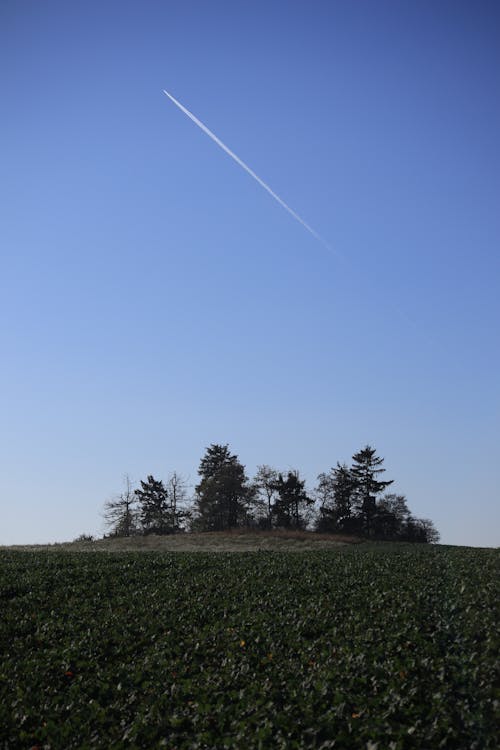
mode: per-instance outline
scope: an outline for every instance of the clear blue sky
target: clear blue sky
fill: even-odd
[[[317,475],[369,443],[375,447],[415,515],[433,518],[446,544],[500,545],[499,469],[500,7],[497,2],[212,1],[69,2],[3,0],[0,11],[1,141],[0,307],[1,325],[0,401],[2,418],[0,544],[68,540],[83,532],[102,533],[102,503],[120,489],[125,471],[135,480],[176,470],[195,482],[198,464],[207,444],[227,441],[253,475],[258,463],[301,470],[312,490]],[[165,87],[206,124],[332,245],[339,257],[324,248],[162,94]]]

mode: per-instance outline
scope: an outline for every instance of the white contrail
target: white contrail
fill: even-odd
[[[330,251],[334,252],[332,247],[308,224],[292,209],[244,162],[232,151],[205,125],[168,92],[163,90],[164,94],[206,134],[226,153],[252,177],[290,214],[318,240]]]

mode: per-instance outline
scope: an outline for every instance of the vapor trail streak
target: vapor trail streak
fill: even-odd
[[[243,161],[232,151],[203,123],[178,101],[167,91],[163,90],[164,94],[206,134],[227,154],[253,178],[295,219],[331,252],[334,252],[332,247],[308,224],[292,209]]]

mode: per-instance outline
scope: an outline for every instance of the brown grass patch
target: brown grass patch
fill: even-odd
[[[9,549],[32,550],[100,551],[104,552],[127,551],[139,551],[194,552],[198,551],[213,552],[254,551],[264,550],[301,551],[332,548],[361,543],[361,539],[355,536],[319,533],[295,530],[264,530],[237,529],[223,532],[185,533],[163,536],[152,535],[128,537],[113,537],[86,542],[72,542],[49,545],[26,545],[9,547]]]

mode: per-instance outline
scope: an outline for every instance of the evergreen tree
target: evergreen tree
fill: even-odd
[[[139,503],[139,514],[142,527],[145,533],[165,534],[172,533],[175,529],[174,521],[169,503],[168,492],[161,480],[156,480],[152,475],[148,475],[147,481],[140,481],[141,489],[134,490]]]
[[[245,468],[239,461],[237,456],[230,453],[228,445],[212,444],[207,450],[200,463],[198,472],[201,478],[199,483],[196,487],[196,499],[195,503],[197,518],[194,526],[206,531],[218,531],[238,527],[246,524],[248,520],[248,507],[254,491],[253,487],[248,484],[248,479],[245,474]]]
[[[278,479],[274,485],[277,492],[277,498],[273,507],[273,513],[276,519],[276,525],[279,527],[292,528],[300,529],[305,527],[304,511],[306,507],[312,504],[313,500],[308,497],[305,488],[305,480],[300,480],[298,471],[289,471],[286,479],[284,479],[282,474],[278,474]]]
[[[368,445],[364,449],[353,455],[353,463],[351,472],[356,484],[357,509],[361,517],[364,531],[369,537],[374,531],[374,524],[377,508],[376,504],[377,496],[387,487],[392,484],[394,480],[383,481],[376,478],[386,470],[380,467],[383,463],[383,458],[377,457],[375,449]]]
[[[327,473],[323,473],[318,476],[318,486],[315,492],[320,501],[319,517],[317,527],[317,531],[353,531],[355,526],[352,514],[352,508],[356,483],[350,470],[346,464],[341,464],[337,462],[337,466]]]

